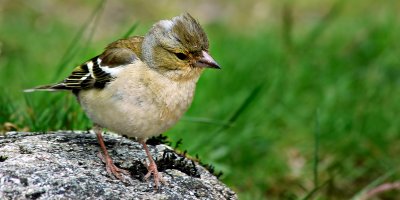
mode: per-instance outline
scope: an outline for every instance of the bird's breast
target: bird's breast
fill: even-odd
[[[133,137],[140,137],[145,138],[160,134],[167,130],[177,122],[189,107],[192,101],[195,88],[195,82],[180,83],[172,81],[163,77],[158,74],[147,71],[136,70],[132,72],[128,71],[122,76],[117,78],[101,90],[89,90],[80,92],[79,96],[81,104],[88,116],[96,123],[117,133]]]

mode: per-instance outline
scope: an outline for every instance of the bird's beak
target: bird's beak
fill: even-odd
[[[212,68],[221,69],[221,68],[218,64],[206,51],[202,51],[202,55],[199,60],[197,60],[194,64],[195,67],[210,68]]]

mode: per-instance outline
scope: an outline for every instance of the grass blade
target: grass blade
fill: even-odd
[[[229,124],[228,122],[220,121],[212,119],[207,118],[195,117],[190,117],[186,116],[181,119],[184,121],[197,123],[201,123],[215,125],[228,126]]]
[[[397,170],[394,170],[390,171],[377,178],[372,182],[365,187],[359,192],[350,199],[352,200],[362,200],[364,195],[371,189],[377,186],[382,183],[390,177],[394,175]]]
[[[24,117],[27,122],[26,122],[29,128],[33,130],[36,130],[37,127],[35,117],[34,108],[33,104],[30,99],[27,93],[23,93],[26,107],[26,112],[23,113],[27,116],[25,117]]]
[[[333,20],[336,16],[338,16],[342,8],[345,1],[341,0],[337,0],[332,6],[328,12],[320,21],[310,32],[306,37],[301,47],[306,49],[313,45],[315,42],[322,34]]]
[[[291,52],[293,48],[292,31],[293,33],[293,6],[291,1],[285,1],[283,6],[282,15],[282,37],[283,43],[288,52]]]
[[[311,198],[314,194],[322,188],[326,186],[331,180],[329,179],[327,180],[322,184],[318,186],[317,186],[312,190],[303,198],[301,199],[303,200],[307,200]]]
[[[56,73],[55,74],[52,80],[57,82],[57,80],[65,68],[77,54],[79,41],[81,40],[83,35],[85,31],[89,25],[96,17],[100,12],[102,10],[104,3],[105,5],[106,0],[102,0],[93,11],[88,19],[81,27],[75,36],[72,40],[70,44],[67,48],[67,49],[63,55],[61,60],[57,67]]]
[[[137,22],[133,24],[123,36],[122,38],[127,38],[135,31],[139,24],[139,22]]]
[[[93,22],[91,26],[88,27],[90,27],[88,36],[86,41],[84,45],[83,46],[81,53],[83,55],[85,55],[90,44],[93,38],[95,31],[100,19],[101,13],[104,9],[104,4],[105,0],[104,0],[101,2],[100,3],[96,10],[95,8],[97,14],[93,16]]]
[[[316,113],[316,121],[314,135],[314,160],[313,169],[314,183],[314,187],[316,187],[319,185],[318,176],[318,170],[319,156],[318,151],[319,153],[319,142],[320,130],[319,115],[319,111],[317,108]]]
[[[219,128],[214,132],[216,133],[220,132],[230,127],[235,123],[238,118],[248,107],[256,98],[256,97],[260,91],[263,86],[263,84],[259,84],[253,89],[238,108],[227,121],[227,123]]]

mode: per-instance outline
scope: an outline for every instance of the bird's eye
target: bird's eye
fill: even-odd
[[[187,57],[187,55],[183,53],[175,53],[176,57],[181,60],[185,60]]]

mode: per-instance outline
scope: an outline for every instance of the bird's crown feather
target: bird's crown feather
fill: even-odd
[[[170,20],[162,20],[153,27],[156,34],[156,37],[159,41],[166,49],[177,48],[184,49],[189,52],[198,52],[202,50],[208,50],[209,45],[207,37],[204,31],[198,22],[188,13],[184,13],[179,16],[175,17]]]

